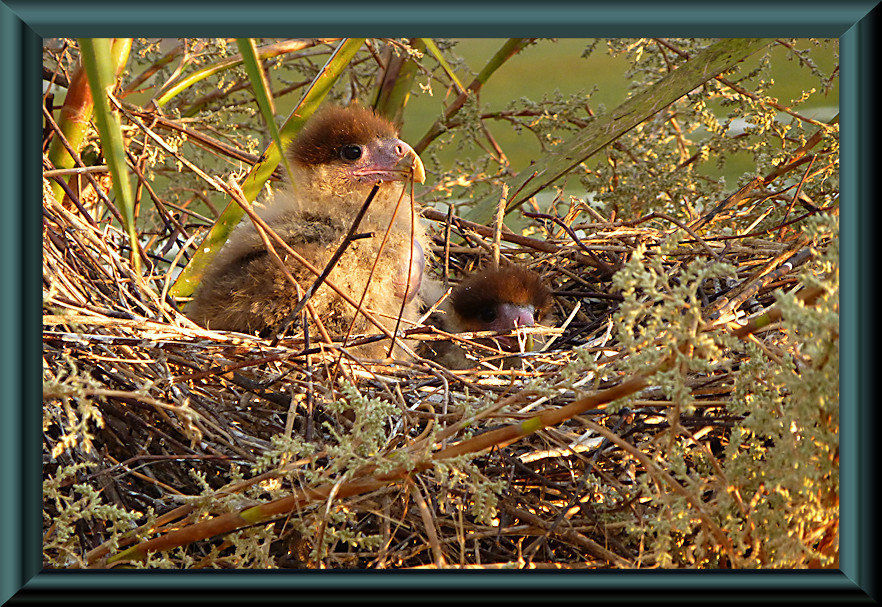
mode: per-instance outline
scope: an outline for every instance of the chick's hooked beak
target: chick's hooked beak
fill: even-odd
[[[489,328],[502,333],[524,327],[535,327],[535,311],[532,305],[518,305],[507,303],[501,303],[498,308],[498,316],[496,320],[489,324]],[[513,336],[502,336],[494,338],[506,349],[510,351],[532,351],[535,345],[531,334],[517,334]]]
[[[416,182],[421,184],[425,182],[426,176],[424,166],[421,159],[417,153],[411,148],[413,154],[412,165],[413,174],[413,178]]]
[[[381,181],[404,181],[412,175],[415,182],[424,183],[426,178],[424,166],[421,159],[411,146],[397,138],[379,140],[370,152],[367,164],[354,170],[356,176],[376,178]]]

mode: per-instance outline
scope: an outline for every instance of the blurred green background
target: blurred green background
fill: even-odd
[[[491,77],[481,90],[479,97],[480,111],[484,113],[505,110],[512,101],[525,97],[537,103],[556,94],[564,97],[580,93],[596,116],[610,110],[627,99],[631,83],[628,76],[629,60],[624,54],[612,56],[603,40],[587,58],[582,56],[595,39],[539,39],[507,61]],[[427,69],[434,70],[430,90],[426,86],[430,81],[426,74],[418,74],[404,114],[402,137],[410,143],[418,142],[456,96],[455,91],[443,85],[448,80],[429,53],[422,60]],[[796,41],[796,49],[810,49],[810,58],[824,74],[834,73],[829,91],[815,91],[795,108],[803,115],[820,120],[829,120],[838,112],[839,98],[838,75],[833,71],[838,62],[838,39],[813,40]],[[771,77],[774,83],[767,93],[787,107],[801,98],[805,90],[819,87],[819,79],[780,43],[771,45]],[[509,159],[512,172],[519,172],[544,153],[535,136],[525,129],[518,133],[507,121],[490,119],[484,122]],[[505,42],[502,38],[454,39],[453,53],[463,59],[463,63],[452,65],[459,79],[466,87]],[[485,151],[473,147],[462,152],[457,145],[436,140],[424,154],[428,169],[439,173],[454,168],[457,160],[477,159]],[[723,177],[729,185],[746,173],[756,174],[757,168],[748,154],[725,157],[723,168],[711,161],[696,165],[697,172],[713,178]],[[302,96],[302,89],[276,99],[277,121],[282,122]],[[128,97],[127,101],[137,105],[146,104],[157,91],[157,81],[143,90]],[[730,78],[736,80],[759,64],[760,53],[739,65]],[[577,195],[591,194],[573,178],[563,185],[566,192]],[[205,192],[214,204],[223,206],[228,202],[225,197],[214,192]],[[217,172],[229,171],[234,164],[218,161],[216,166],[202,167]],[[602,152],[585,161],[589,167],[606,160]],[[178,39],[165,39],[162,44],[166,51],[179,43]],[[130,75],[138,74],[144,68],[131,65],[138,59],[130,58]],[[343,78],[336,86],[338,92],[348,91],[348,82]],[[281,88],[278,72],[270,71],[276,88]],[[262,146],[270,141],[265,129],[259,137]],[[59,88],[56,103],[60,103],[65,91]],[[699,131],[689,135],[694,141],[703,135]],[[246,107],[256,110],[256,104],[250,99]],[[283,69],[282,76],[297,79]],[[555,194],[549,191],[541,193],[553,198]],[[167,178],[158,175],[160,185]],[[789,116],[781,114],[782,119],[791,120]],[[236,94],[250,96],[250,91]],[[220,79],[228,77],[222,71]]]
[[[537,101],[556,90],[565,95],[597,89],[591,96],[590,105],[595,114],[613,108],[625,100],[630,82],[627,78],[628,60],[623,55],[611,56],[602,44],[586,58],[580,56],[593,40],[563,38],[541,41],[529,46],[503,65],[483,87],[480,97],[482,111],[500,111],[514,99],[525,97]],[[817,87],[817,81],[806,68],[800,67],[788,50],[780,45],[772,45],[772,75],[774,82],[768,93],[785,106],[800,98],[804,90]],[[438,116],[446,91],[435,86],[432,96],[417,89],[408,101],[402,133],[404,139],[411,142],[419,140]],[[526,132],[517,133],[507,122],[489,119],[487,126],[511,161],[514,171],[520,171],[543,152],[534,136]],[[456,39],[455,52],[464,58],[472,73],[456,69],[460,81],[466,86],[485,63],[504,43],[504,39]],[[838,112],[839,98],[838,77],[827,95],[817,91],[799,105],[800,114],[820,120],[829,120]],[[795,47],[802,49],[812,48],[811,58],[821,70],[830,73],[838,63],[838,39],[821,40],[817,45],[808,40],[800,40]],[[743,162],[734,161],[727,165],[726,174],[727,182],[753,168],[746,157]],[[454,147],[435,151],[444,165],[451,166],[459,153]],[[754,55],[737,71],[742,73],[757,66],[760,59]],[[699,170],[711,176],[719,176],[720,172],[711,162]],[[448,102],[456,95],[450,94],[444,102]]]

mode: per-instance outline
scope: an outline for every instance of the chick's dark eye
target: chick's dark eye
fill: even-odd
[[[482,322],[489,323],[493,322],[496,319],[497,315],[496,309],[493,307],[487,307],[480,312],[479,317]]]
[[[346,145],[341,148],[340,153],[341,158],[345,160],[351,161],[358,160],[362,155],[362,147],[358,145]]]

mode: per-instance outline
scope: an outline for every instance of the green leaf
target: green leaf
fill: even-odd
[[[84,68],[86,71],[94,103],[94,119],[99,135],[102,149],[112,180],[114,195],[124,222],[124,227],[129,235],[132,254],[131,259],[136,272],[140,272],[139,245],[135,228],[134,211],[134,199],[130,183],[121,126],[117,115],[111,110],[108,95],[115,85],[115,66],[112,57],[111,40],[107,38],[86,38],[78,40]]]
[[[740,39],[724,39],[711,45],[651,86],[638,93],[605,115],[599,116],[574,138],[558,146],[558,150],[548,153],[534,164],[507,181],[509,191],[513,193],[506,206],[506,213],[516,208],[614,140],[700,85],[730,68],[740,61],[769,44],[771,39],[744,38]],[[487,223],[494,215],[502,190],[502,186],[477,203],[466,216],[477,223]]]
[[[94,103],[86,74],[81,61],[81,65],[72,76],[66,92],[64,103],[57,117],[57,124],[62,134],[75,152],[79,152],[90,126]],[[54,167],[59,169],[72,168],[76,162],[62,142],[61,137],[55,136],[52,140],[48,154],[49,159]],[[127,61],[132,42],[131,38],[116,38],[111,45],[111,56],[113,60],[116,74],[121,72]],[[61,202],[64,196],[64,189],[54,180],[52,186],[54,197]]]
[[[465,88],[459,80],[451,67],[442,55],[440,50],[432,39],[428,38],[423,38],[422,40],[425,47],[435,58],[448,76],[454,83],[456,86],[458,93],[464,93]]]
[[[249,78],[257,102],[266,125],[277,148],[282,148],[281,136],[275,121],[275,113],[272,95],[266,75],[258,59],[256,46],[253,38],[239,38],[237,42],[243,61],[243,65]],[[282,155],[282,160],[285,166],[288,177],[293,181],[293,174],[286,158]]]
[[[305,122],[318,108],[330,90],[364,42],[365,38],[349,38],[342,41],[313,81],[301,100],[294,108],[279,131],[280,145],[272,141],[262,155],[260,161],[252,167],[242,184],[241,188],[246,200],[250,202],[255,200],[266,182],[281,160],[283,150],[300,130]],[[174,297],[187,297],[193,293],[201,280],[205,270],[227,239],[230,233],[242,218],[244,211],[235,201],[231,200],[201,243],[193,257],[181,273],[169,292]]]
[[[417,68],[417,62],[406,54],[396,55],[390,51],[386,67],[381,79],[378,83],[373,105],[374,110],[400,127],[402,121],[404,108],[409,98]],[[409,40],[410,46],[419,51],[424,50],[423,39],[416,38]]]

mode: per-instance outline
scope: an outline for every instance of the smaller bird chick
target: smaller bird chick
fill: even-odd
[[[499,333],[508,333],[518,327],[532,327],[543,320],[547,320],[553,302],[550,289],[537,273],[520,266],[510,265],[503,267],[485,269],[469,276],[453,289],[450,296],[430,318],[429,323],[449,333],[493,331]],[[453,369],[464,369],[474,366],[466,357],[463,349],[454,342],[443,341],[435,342],[425,341],[424,346],[425,356]],[[498,347],[509,352],[517,352],[521,348],[516,335],[502,335],[476,341]]]
[[[378,333],[376,327],[328,285],[333,284],[355,302],[363,300],[361,310],[368,310],[385,329],[393,330],[402,307],[404,320],[418,319],[419,293],[428,241],[404,188],[409,180],[425,181],[424,166],[415,151],[398,137],[394,125],[367,108],[328,106],[309,119],[287,150],[293,181],[277,192],[257,213],[291,248],[321,271],[344,241],[352,223],[376,184],[380,187],[357,228],[363,237],[350,242],[326,279],[308,301],[331,337],[342,338],[351,327],[353,333]],[[252,222],[247,218],[239,225],[210,265],[186,312],[190,318],[206,328],[266,334],[287,323],[300,300],[297,291],[270,255]],[[288,272],[305,291],[316,279],[316,275],[277,247]],[[390,344],[382,342],[358,350],[360,354],[376,358],[383,357]]]

